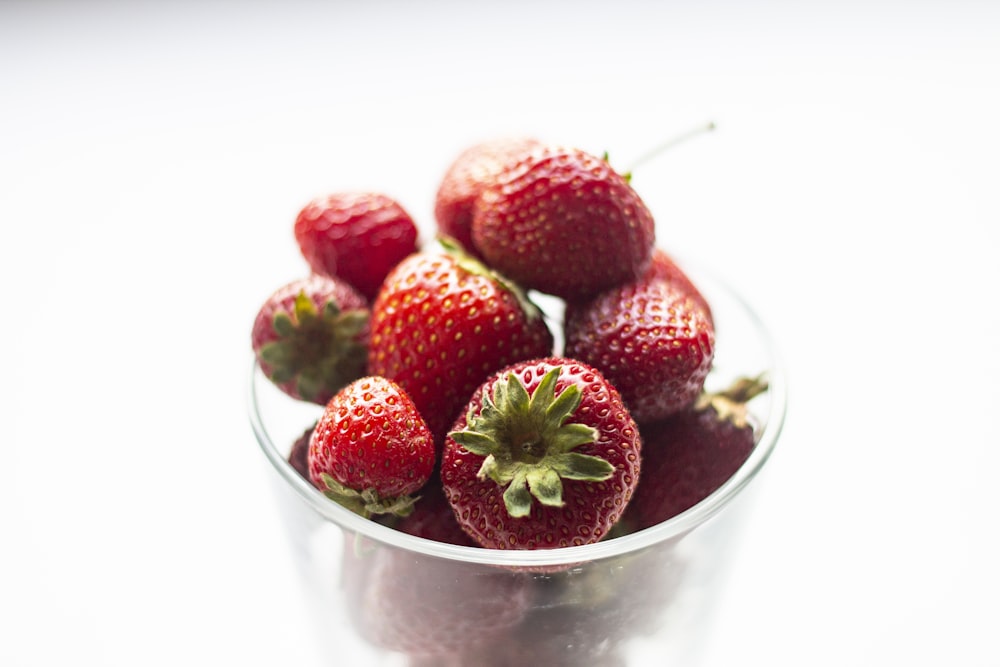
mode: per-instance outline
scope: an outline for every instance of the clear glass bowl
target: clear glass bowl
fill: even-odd
[[[705,639],[715,594],[723,584],[727,560],[731,559],[748,498],[747,487],[763,468],[778,441],[786,409],[785,378],[771,340],[760,320],[742,298],[711,274],[685,267],[712,306],[716,329],[716,358],[707,388],[722,390],[738,378],[767,373],[770,389],[749,404],[757,425],[754,450],[740,469],[720,488],[691,509],[651,528],[592,545],[551,550],[499,551],[446,544],[414,537],[362,518],[333,503],[295,472],[286,459],[293,442],[318,418],[321,408],[285,397],[254,365],[249,385],[250,419],[259,444],[273,471],[275,493],[312,607],[311,612],[330,664],[500,667],[526,664],[619,666],[695,665]]]

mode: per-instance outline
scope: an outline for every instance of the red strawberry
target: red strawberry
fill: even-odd
[[[439,443],[475,389],[493,372],[516,361],[551,354],[553,339],[540,313],[516,286],[506,282],[466,255],[423,252],[411,256],[399,264],[390,275],[372,307],[372,334],[368,360],[370,372],[392,378],[410,394]]]
[[[304,257],[314,271],[323,275],[338,277],[352,285],[368,299],[374,298],[386,274],[403,258],[416,251],[418,231],[410,215],[394,200],[383,194],[367,192],[343,192],[316,198],[304,207],[298,215],[294,225],[294,234]]]
[[[566,311],[565,354],[595,366],[617,387],[635,420],[640,423],[661,419],[690,407],[700,394],[714,357],[714,327],[708,314],[687,292],[670,282],[651,274],[639,280],[606,291],[585,304],[569,304]]]
[[[555,357],[516,364],[494,375],[475,392],[466,414],[459,417],[445,442],[440,473],[445,491],[463,528],[483,547],[502,549],[538,549],[587,544],[601,540],[623,512],[639,479],[641,445],[638,430],[614,387],[597,370],[574,360]]]
[[[729,390],[713,394],[704,394],[694,408],[659,422],[642,425],[641,432],[644,440],[643,481],[637,489],[621,523],[628,530],[640,530],[660,523],[692,507],[720,487],[744,464],[755,444],[755,433],[746,408],[746,402],[767,389],[762,378],[738,380]]]
[[[355,381],[336,394],[326,407],[316,426],[310,441],[308,457],[310,479],[331,498],[364,516],[379,514],[406,514],[412,511],[413,498],[409,496],[419,490],[431,476],[435,463],[435,451],[432,436],[412,401],[400,387],[386,378],[370,376]]]
[[[613,170],[605,160],[576,149],[548,148],[532,152],[500,173],[492,184],[485,188],[477,201],[472,224],[473,242],[488,264],[524,287],[555,295],[570,301],[584,299],[610,287],[637,279],[649,264],[655,236],[653,218],[646,206],[624,178]]]
[[[677,264],[673,258],[660,248],[654,248],[650,265],[643,278],[648,279],[658,278],[674,284],[681,291],[691,297],[694,302],[704,310],[710,321],[713,320],[711,309],[707,300],[685,271]]]
[[[438,229],[441,233],[454,239],[471,254],[478,255],[472,242],[471,228],[474,205],[481,192],[505,167],[530,150],[541,145],[537,140],[530,138],[503,138],[478,143],[463,151],[447,170],[439,186],[435,201],[435,213]]]
[[[253,324],[251,343],[262,371],[277,386],[292,397],[323,405],[342,387],[361,376],[365,371],[369,313],[366,300],[351,287],[341,280],[315,275],[285,285],[270,296],[260,309]]]

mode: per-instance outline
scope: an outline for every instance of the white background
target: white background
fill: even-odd
[[[429,229],[436,182],[457,151],[478,138],[525,133],[603,153],[623,165],[672,135],[711,120],[720,128],[641,166],[632,181],[656,215],[661,246],[712,266],[740,287],[771,326],[788,364],[791,400],[786,430],[763,479],[720,611],[708,665],[999,665],[998,449],[1000,148],[1000,5],[988,2],[531,2],[387,2],[175,3],[3,2],[0,6],[0,281],[2,373],[0,484],[0,665],[173,665],[177,664],[320,665],[259,455],[244,413],[250,322],[268,292],[305,271],[291,236],[292,218],[309,197],[359,186],[394,195]]]

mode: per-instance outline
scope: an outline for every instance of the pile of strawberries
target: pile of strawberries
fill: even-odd
[[[728,391],[709,396],[703,388],[714,358],[715,334],[711,307],[692,281],[655,241],[653,216],[628,181],[602,157],[532,139],[505,139],[481,143],[460,154],[441,180],[435,203],[437,241],[421,247],[413,218],[394,200],[377,192],[337,193],[311,201],[296,217],[293,233],[312,273],[277,290],[262,306],[253,325],[252,345],[263,373],[289,396],[324,406],[321,418],[291,447],[290,462],[325,495],[358,513],[414,535],[452,543],[498,549],[534,549],[586,544],[657,524],[694,505],[724,483],[747,458],[755,440],[742,406],[765,387],[760,381],[744,380]],[[560,307],[541,312],[538,295]]]

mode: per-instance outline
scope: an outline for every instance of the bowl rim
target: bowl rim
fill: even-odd
[[[787,380],[784,367],[771,335],[758,315],[743,298],[725,283],[712,276],[712,283],[740,306],[760,337],[771,365],[766,371],[768,406],[766,414],[758,415],[760,424],[755,445],[746,461],[723,485],[691,508],[657,525],[609,540],[585,545],[535,550],[502,550],[449,544],[407,534],[363,517],[330,500],[297,472],[286,459],[270,437],[259,409],[258,382],[269,382],[261,371],[255,357],[251,366],[247,396],[250,424],[262,451],[281,478],[305,504],[322,517],[355,534],[389,546],[428,556],[463,562],[509,568],[570,565],[621,556],[674,540],[709,520],[729,505],[760,472],[773,453],[785,421],[787,409]]]

